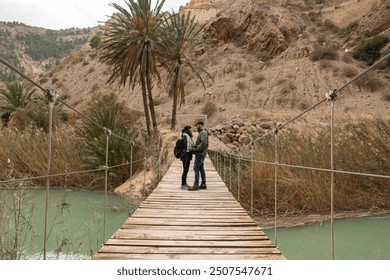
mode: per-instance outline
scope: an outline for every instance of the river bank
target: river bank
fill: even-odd
[[[303,226],[316,223],[320,223],[328,221],[331,219],[330,213],[321,213],[309,212],[311,213],[291,214],[280,214],[277,216],[276,223],[277,227],[281,227],[286,228],[292,227]],[[365,209],[363,210],[343,211],[334,213],[334,219],[347,219],[369,217],[388,215],[390,214],[390,209],[375,209],[367,210]],[[256,216],[253,217],[254,221],[263,229],[273,228],[275,225],[275,219],[274,214],[266,214],[268,215]]]

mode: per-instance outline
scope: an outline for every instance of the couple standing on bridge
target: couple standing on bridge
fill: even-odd
[[[181,189],[183,190],[188,189],[186,190],[192,191],[202,189],[207,189],[206,180],[206,176],[204,166],[204,161],[208,151],[208,131],[204,127],[203,121],[199,121],[195,124],[198,134],[196,142],[193,141],[192,136],[191,126],[185,126],[182,130],[182,138],[184,143],[185,151],[180,158],[183,163],[183,168]],[[187,176],[192,158],[192,154],[195,154],[195,160],[193,169],[195,173],[195,178],[193,186],[189,186],[187,183]],[[201,177],[201,183],[199,186],[199,177]]]

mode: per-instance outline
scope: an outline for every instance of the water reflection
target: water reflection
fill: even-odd
[[[103,234],[104,200],[104,193],[95,191],[90,191],[51,189],[49,195],[49,218],[47,250],[47,259],[90,259],[93,254],[99,249],[102,243]],[[41,189],[26,190],[23,194],[22,207],[23,211],[20,211],[25,219],[21,220],[19,227],[19,245],[23,241],[22,259],[42,259],[43,255],[45,200],[45,190]],[[106,240],[121,226],[129,215],[129,212],[133,212],[136,207],[134,203],[130,202],[115,194],[109,194],[107,198],[106,227]],[[9,210],[14,204],[16,195],[14,191],[9,190],[7,191],[1,191],[2,198],[6,200],[8,208],[8,213],[13,216]],[[14,234],[9,234],[10,242],[14,242]],[[7,231],[7,229],[3,226],[0,231]],[[12,216],[9,222],[15,224]],[[8,229],[11,233],[14,226],[11,226],[11,230]]]
[[[349,219],[335,220],[335,259],[342,260],[390,260],[390,214],[383,216]],[[330,221],[316,224],[290,228],[280,228],[277,233],[278,245],[279,249],[287,259],[298,260],[327,260],[331,259]],[[274,229],[264,230],[273,242],[274,240]]]

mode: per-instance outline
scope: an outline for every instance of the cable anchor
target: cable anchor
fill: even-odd
[[[49,104],[51,104],[55,103],[56,99],[57,101],[58,95],[55,91],[52,91],[48,89],[46,90],[47,96],[47,97]]]
[[[105,131],[106,136],[111,136],[112,132],[110,129],[106,128],[104,128],[104,133]]]
[[[336,95],[337,89],[332,89],[334,90],[329,90],[326,94],[326,98],[328,101],[332,101],[336,98],[337,94]]]

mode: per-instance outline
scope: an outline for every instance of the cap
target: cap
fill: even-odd
[[[201,124],[199,125],[204,125],[204,122],[202,121],[197,121],[195,125]]]

